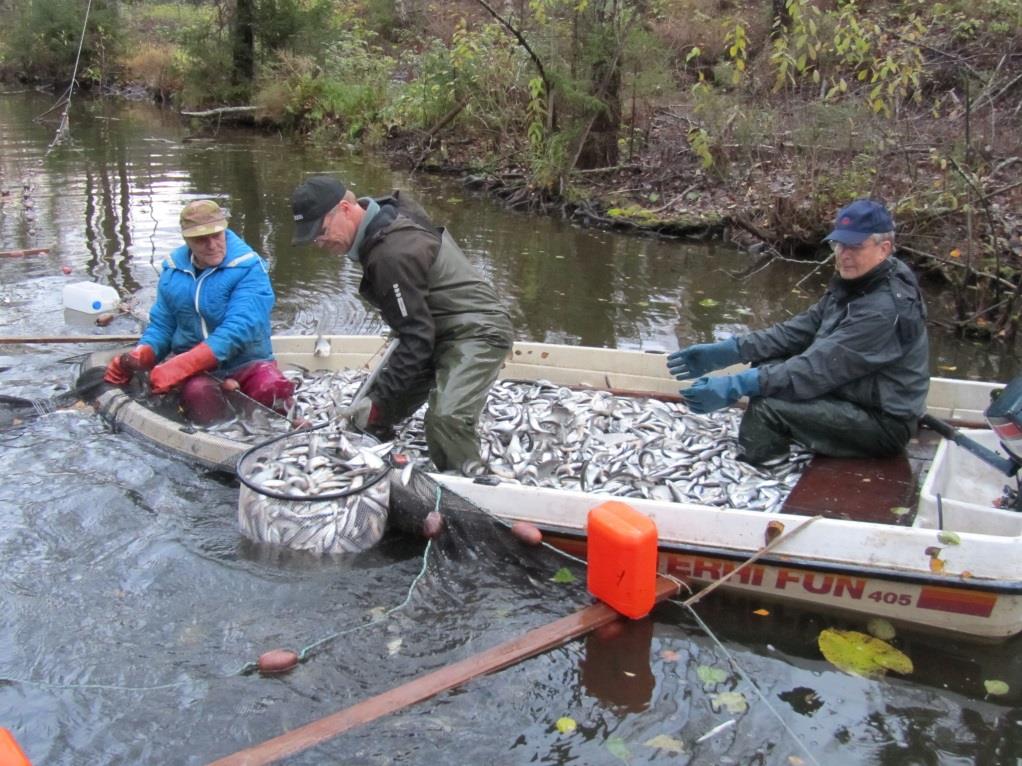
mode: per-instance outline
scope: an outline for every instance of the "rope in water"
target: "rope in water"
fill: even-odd
[[[741,667],[736,658],[732,655],[704,621],[698,615],[690,604],[671,600],[671,602],[685,607],[698,624],[724,655],[735,671],[752,689],[756,695],[766,708],[778,721],[783,729],[802,750],[813,764],[820,766],[819,762],[814,756],[806,743],[792,730],[783,717],[769,701],[746,671]]]
[[[807,527],[821,517],[816,516],[809,519],[798,527],[778,536],[734,569],[684,601],[670,600],[674,604],[684,607],[703,631],[724,655],[733,669],[749,686],[768,711],[777,719],[783,729],[802,750],[815,766],[821,765],[806,744],[788,724],[780,713],[770,702],[753,680],[710,628],[694,610],[693,605],[740,571],[753,563],[785,540]],[[421,568],[409,586],[405,599],[373,620],[333,633],[305,646],[298,654],[298,662],[303,662],[310,657],[313,651],[340,637],[382,622],[392,614],[402,609],[410,603],[416,587],[426,573],[432,544],[429,540],[423,553]],[[94,689],[124,691],[153,691],[178,687],[192,682],[191,679],[172,683],[141,687],[103,684],[59,684],[0,676],[0,683],[11,683],[57,689]],[[541,543],[559,555],[584,565],[586,561],[559,549],[548,543]],[[223,677],[250,674],[258,668],[257,663],[249,662],[236,671]],[[444,487],[437,483],[434,511],[439,512]],[[506,520],[482,508],[483,513],[508,527],[512,526]],[[684,587],[691,593],[689,586],[673,576],[664,575]]]
[[[758,698],[770,713],[777,719],[784,730],[801,749],[815,766],[821,766],[807,745],[791,728],[777,709],[773,706],[733,655],[726,649],[721,641],[695,611],[693,607],[696,603],[744,569],[752,564],[777,547],[821,518],[821,516],[815,516],[785,533],[778,535],[735,568],[695,594],[687,583],[669,574],[661,575],[676,583],[691,594],[685,601],[673,599],[669,601],[688,610],[703,631],[723,653],[735,671],[752,689]],[[557,548],[549,543],[543,542],[542,544],[562,556],[586,566],[586,561]],[[512,526],[508,521],[482,508],[483,513],[508,527]],[[438,483],[436,509],[439,508],[442,487]]]
[[[53,149],[68,134],[68,115],[75,84],[85,37],[87,30],[88,19],[91,11],[92,0],[88,0],[83,26],[71,80],[68,88],[65,105],[61,120],[53,140],[46,150],[46,154],[49,154]]]
[[[382,622],[392,614],[407,606],[410,602],[416,587],[426,573],[433,540],[429,540],[423,553],[421,568],[409,586],[405,599],[399,604],[384,612],[378,617],[372,620],[328,635],[304,647],[299,653],[299,662],[305,661],[315,649],[337,638]],[[58,684],[0,675],[0,685],[5,683],[59,689],[97,689],[123,691],[153,691],[178,687],[193,682],[192,678],[172,683],[149,686],[125,686],[102,684]],[[227,678],[239,675],[249,675],[259,667],[256,662],[248,662],[235,671],[216,677]],[[438,487],[436,507],[439,508],[440,492]]]

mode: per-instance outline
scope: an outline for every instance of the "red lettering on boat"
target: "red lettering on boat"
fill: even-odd
[[[846,589],[848,597],[855,599],[862,599],[866,585],[866,580],[857,578],[855,579],[845,576],[841,576],[837,578],[834,590],[834,597],[844,597]]]
[[[800,574],[798,571],[785,569],[779,569],[777,573],[776,586],[777,589],[784,590],[788,583],[798,583],[800,580]]]
[[[802,583],[805,590],[815,594],[826,594],[830,593],[833,587],[833,577],[830,575],[822,575],[822,581],[818,586],[816,583],[816,575],[811,572],[807,572],[803,578]]]
[[[692,566],[692,577],[698,579],[702,578],[714,580],[718,579],[721,575],[720,568],[720,562],[709,559],[699,558],[694,558]]]

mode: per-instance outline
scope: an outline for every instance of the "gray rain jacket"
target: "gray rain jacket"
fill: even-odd
[[[373,388],[373,401],[388,401],[420,386],[434,375],[434,351],[440,342],[482,338],[497,348],[510,350],[513,340],[510,319],[492,286],[484,281],[445,229],[433,226],[423,209],[413,200],[396,192],[392,196],[376,199],[381,208],[368,226],[358,252],[363,271],[359,292],[380,311],[387,324],[399,335],[400,343]]]
[[[807,311],[775,326],[737,338],[742,361],[759,364],[760,395],[791,401],[801,401],[829,395],[909,421],[924,415],[929,382],[928,342],[925,305],[916,278],[905,264],[892,255],[870,272],[852,281],[835,276],[823,298]]]

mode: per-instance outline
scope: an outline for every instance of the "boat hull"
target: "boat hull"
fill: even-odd
[[[759,552],[779,529],[789,536],[777,547],[727,581],[722,587],[767,599],[779,599],[816,609],[835,609],[866,618],[880,616],[898,623],[984,640],[999,640],[1022,632],[1022,569],[1019,565],[1022,536],[1015,534],[976,534],[963,525],[955,530],[958,544],[945,544],[931,515],[920,514],[914,526],[907,527],[822,517],[801,531],[808,517],[631,498],[625,500],[657,523],[661,570],[699,587],[716,581]],[[550,381],[660,397],[676,397],[678,383],[666,373],[663,354],[519,342],[501,373],[504,378]],[[608,496],[503,483],[493,486],[458,477],[434,474],[433,479],[482,509],[508,522],[523,521],[539,526],[547,540],[576,553],[584,549],[587,513]],[[222,470],[230,470],[248,445],[185,427],[148,410],[117,389],[101,394],[98,408],[116,425],[185,458]],[[312,336],[283,336],[273,338],[277,361],[313,369],[342,369],[370,365],[386,343],[383,337],[331,336],[325,345]],[[927,407],[932,414],[960,423],[979,423],[991,391],[1000,384],[933,379]],[[403,516],[405,525],[414,531],[434,504],[432,495]],[[90,364],[104,364],[116,351],[94,354]]]

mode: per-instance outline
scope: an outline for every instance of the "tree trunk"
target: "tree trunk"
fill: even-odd
[[[586,169],[615,166],[619,162],[619,146],[618,141],[622,116],[621,95],[621,74],[617,56],[614,60],[597,62],[593,69],[593,93],[602,100],[604,107],[595,117],[585,140],[576,165],[576,169]]]
[[[786,31],[790,29],[791,19],[786,0],[771,0],[772,10],[773,25],[771,33],[772,38],[778,36],[782,30]]]
[[[233,63],[232,84],[242,87],[246,93],[254,78],[254,64],[255,60],[254,45],[254,34],[255,0],[237,0],[234,21],[232,28],[232,59]]]

